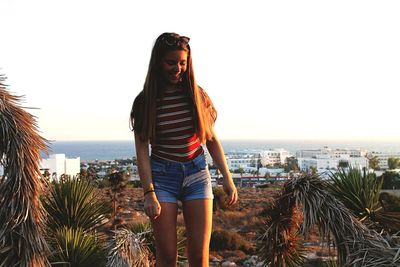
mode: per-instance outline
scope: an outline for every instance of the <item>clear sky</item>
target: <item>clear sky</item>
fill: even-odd
[[[38,0],[32,1],[0,0],[0,72],[6,75],[10,90],[19,95],[25,95],[25,106],[40,108],[31,112],[38,117],[39,126],[43,136],[51,140],[125,140],[133,138],[128,121],[132,102],[143,86],[152,46],[157,36],[163,32],[176,32],[190,37],[197,81],[210,95],[219,113],[216,130],[221,139],[315,139],[400,140],[399,106],[400,72],[400,1],[320,1],[164,1]]]

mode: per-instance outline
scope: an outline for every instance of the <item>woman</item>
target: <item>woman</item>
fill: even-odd
[[[223,187],[228,196],[229,206],[237,202],[238,195],[226,162],[223,149],[214,131],[213,127],[217,114],[211,101],[203,89],[198,86],[195,80],[192,64],[191,51],[189,44],[189,38],[173,33],[163,33],[157,39],[153,48],[148,71],[143,89],[136,98],[133,104],[130,118],[135,137],[135,142],[139,175],[144,191],[144,209],[151,222],[155,237],[157,266],[176,266],[177,256],[177,244],[176,228],[178,200],[182,201],[183,212],[188,243],[187,251],[190,266],[208,266],[209,256],[209,246],[212,222],[212,195],[211,180],[206,163],[202,144],[205,144],[215,164],[224,177]],[[149,143],[151,147],[151,157],[149,157]]]

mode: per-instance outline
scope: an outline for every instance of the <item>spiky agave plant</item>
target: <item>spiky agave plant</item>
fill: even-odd
[[[97,266],[98,267],[105,266],[106,260],[106,254],[105,247],[99,241],[94,233],[89,233],[80,228],[72,228],[65,226],[58,229],[57,230],[51,243],[54,250],[50,257],[53,266],[87,267]]]
[[[369,229],[354,217],[352,212],[347,209],[343,204],[326,190],[328,185],[316,175],[305,175],[300,177],[294,178],[285,183],[280,196],[276,199],[269,212],[276,214],[267,221],[267,227],[265,232],[261,239],[260,256],[264,261],[265,265],[274,266],[295,266],[299,263],[284,258],[283,255],[290,253],[284,245],[290,237],[287,235],[288,227],[272,227],[270,226],[278,225],[284,220],[289,220],[283,224],[290,225],[296,225],[296,214],[291,214],[299,209],[303,215],[303,219],[298,228],[298,233],[306,237],[314,225],[318,227],[321,237],[326,239],[330,236],[333,237],[337,252],[338,266],[345,266],[362,267],[371,266],[399,266],[400,256],[400,246],[390,243],[378,233]],[[277,258],[285,259],[286,261],[276,262]],[[271,241],[275,245],[269,245]]]
[[[8,93],[4,84],[5,77],[0,75],[0,162],[4,167],[5,178],[0,181],[0,266],[33,266],[37,267],[48,266],[47,254],[49,250],[46,242],[42,234],[42,229],[44,214],[39,198],[42,187],[40,179],[39,163],[41,159],[40,151],[47,151],[47,141],[39,135],[35,117],[24,110],[19,103],[22,98]]]
[[[76,229],[81,228],[84,232],[88,232],[100,227],[106,222],[106,216],[111,210],[110,205],[96,196],[94,186],[87,180],[78,178],[79,176],[73,178],[66,176],[58,182],[53,182],[51,193],[43,197],[43,205],[48,214],[47,223],[48,228],[53,232],[65,226]]]
[[[63,176],[59,182],[53,182],[52,187],[49,194],[43,197],[43,204],[48,214],[47,219],[47,232],[46,236],[53,252],[50,258],[52,265],[85,266],[105,266],[106,260],[106,254],[103,247],[105,237],[98,230],[106,221],[106,216],[111,210],[110,205],[96,196],[94,187],[90,181],[82,179],[78,176],[74,178],[67,176]]]
[[[328,183],[328,188],[329,192],[342,202],[347,208],[351,210],[358,219],[370,228],[374,228],[378,231],[385,230],[393,233],[400,231],[400,212],[393,212],[385,211],[379,200],[380,197],[383,180],[376,177],[375,173],[368,172],[364,169],[363,171],[357,168],[351,168],[347,169],[339,169],[339,171],[335,173],[330,173],[331,183]]]
[[[383,180],[378,180],[375,173],[367,172],[366,170],[362,171],[356,168],[351,168],[347,169],[339,168],[338,172],[328,174],[333,183],[328,183],[328,190],[348,208],[353,211],[359,220],[362,221],[370,217],[371,213],[375,212],[381,209],[379,201],[379,196],[381,189]]]

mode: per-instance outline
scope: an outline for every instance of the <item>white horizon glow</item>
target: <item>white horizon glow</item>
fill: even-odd
[[[154,39],[164,31],[173,31],[190,37],[197,82],[208,92],[218,111],[216,130],[220,139],[275,140],[365,140],[400,141],[400,125],[397,121],[400,62],[400,37],[398,33],[400,22],[400,3],[396,1],[250,1],[203,1],[199,2],[163,1],[62,1],[39,0],[35,1],[6,1],[0,3],[0,24],[2,28],[0,47],[0,72],[6,75],[10,91],[25,96],[24,106],[40,108],[29,112],[38,117],[39,127],[44,137],[51,140],[128,140],[134,138],[128,123],[132,101],[142,88]]]

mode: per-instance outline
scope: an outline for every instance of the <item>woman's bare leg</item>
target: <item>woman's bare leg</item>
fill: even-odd
[[[152,225],[155,238],[156,250],[156,267],[176,267],[177,255],[177,236],[176,232],[177,212],[177,204],[173,203],[160,203],[161,207],[161,212],[160,216],[155,219],[150,220]]]
[[[183,211],[186,228],[187,237],[188,243],[188,255],[190,267],[204,267],[209,266],[209,246],[211,234],[212,222],[212,199],[196,199],[183,202]]]

